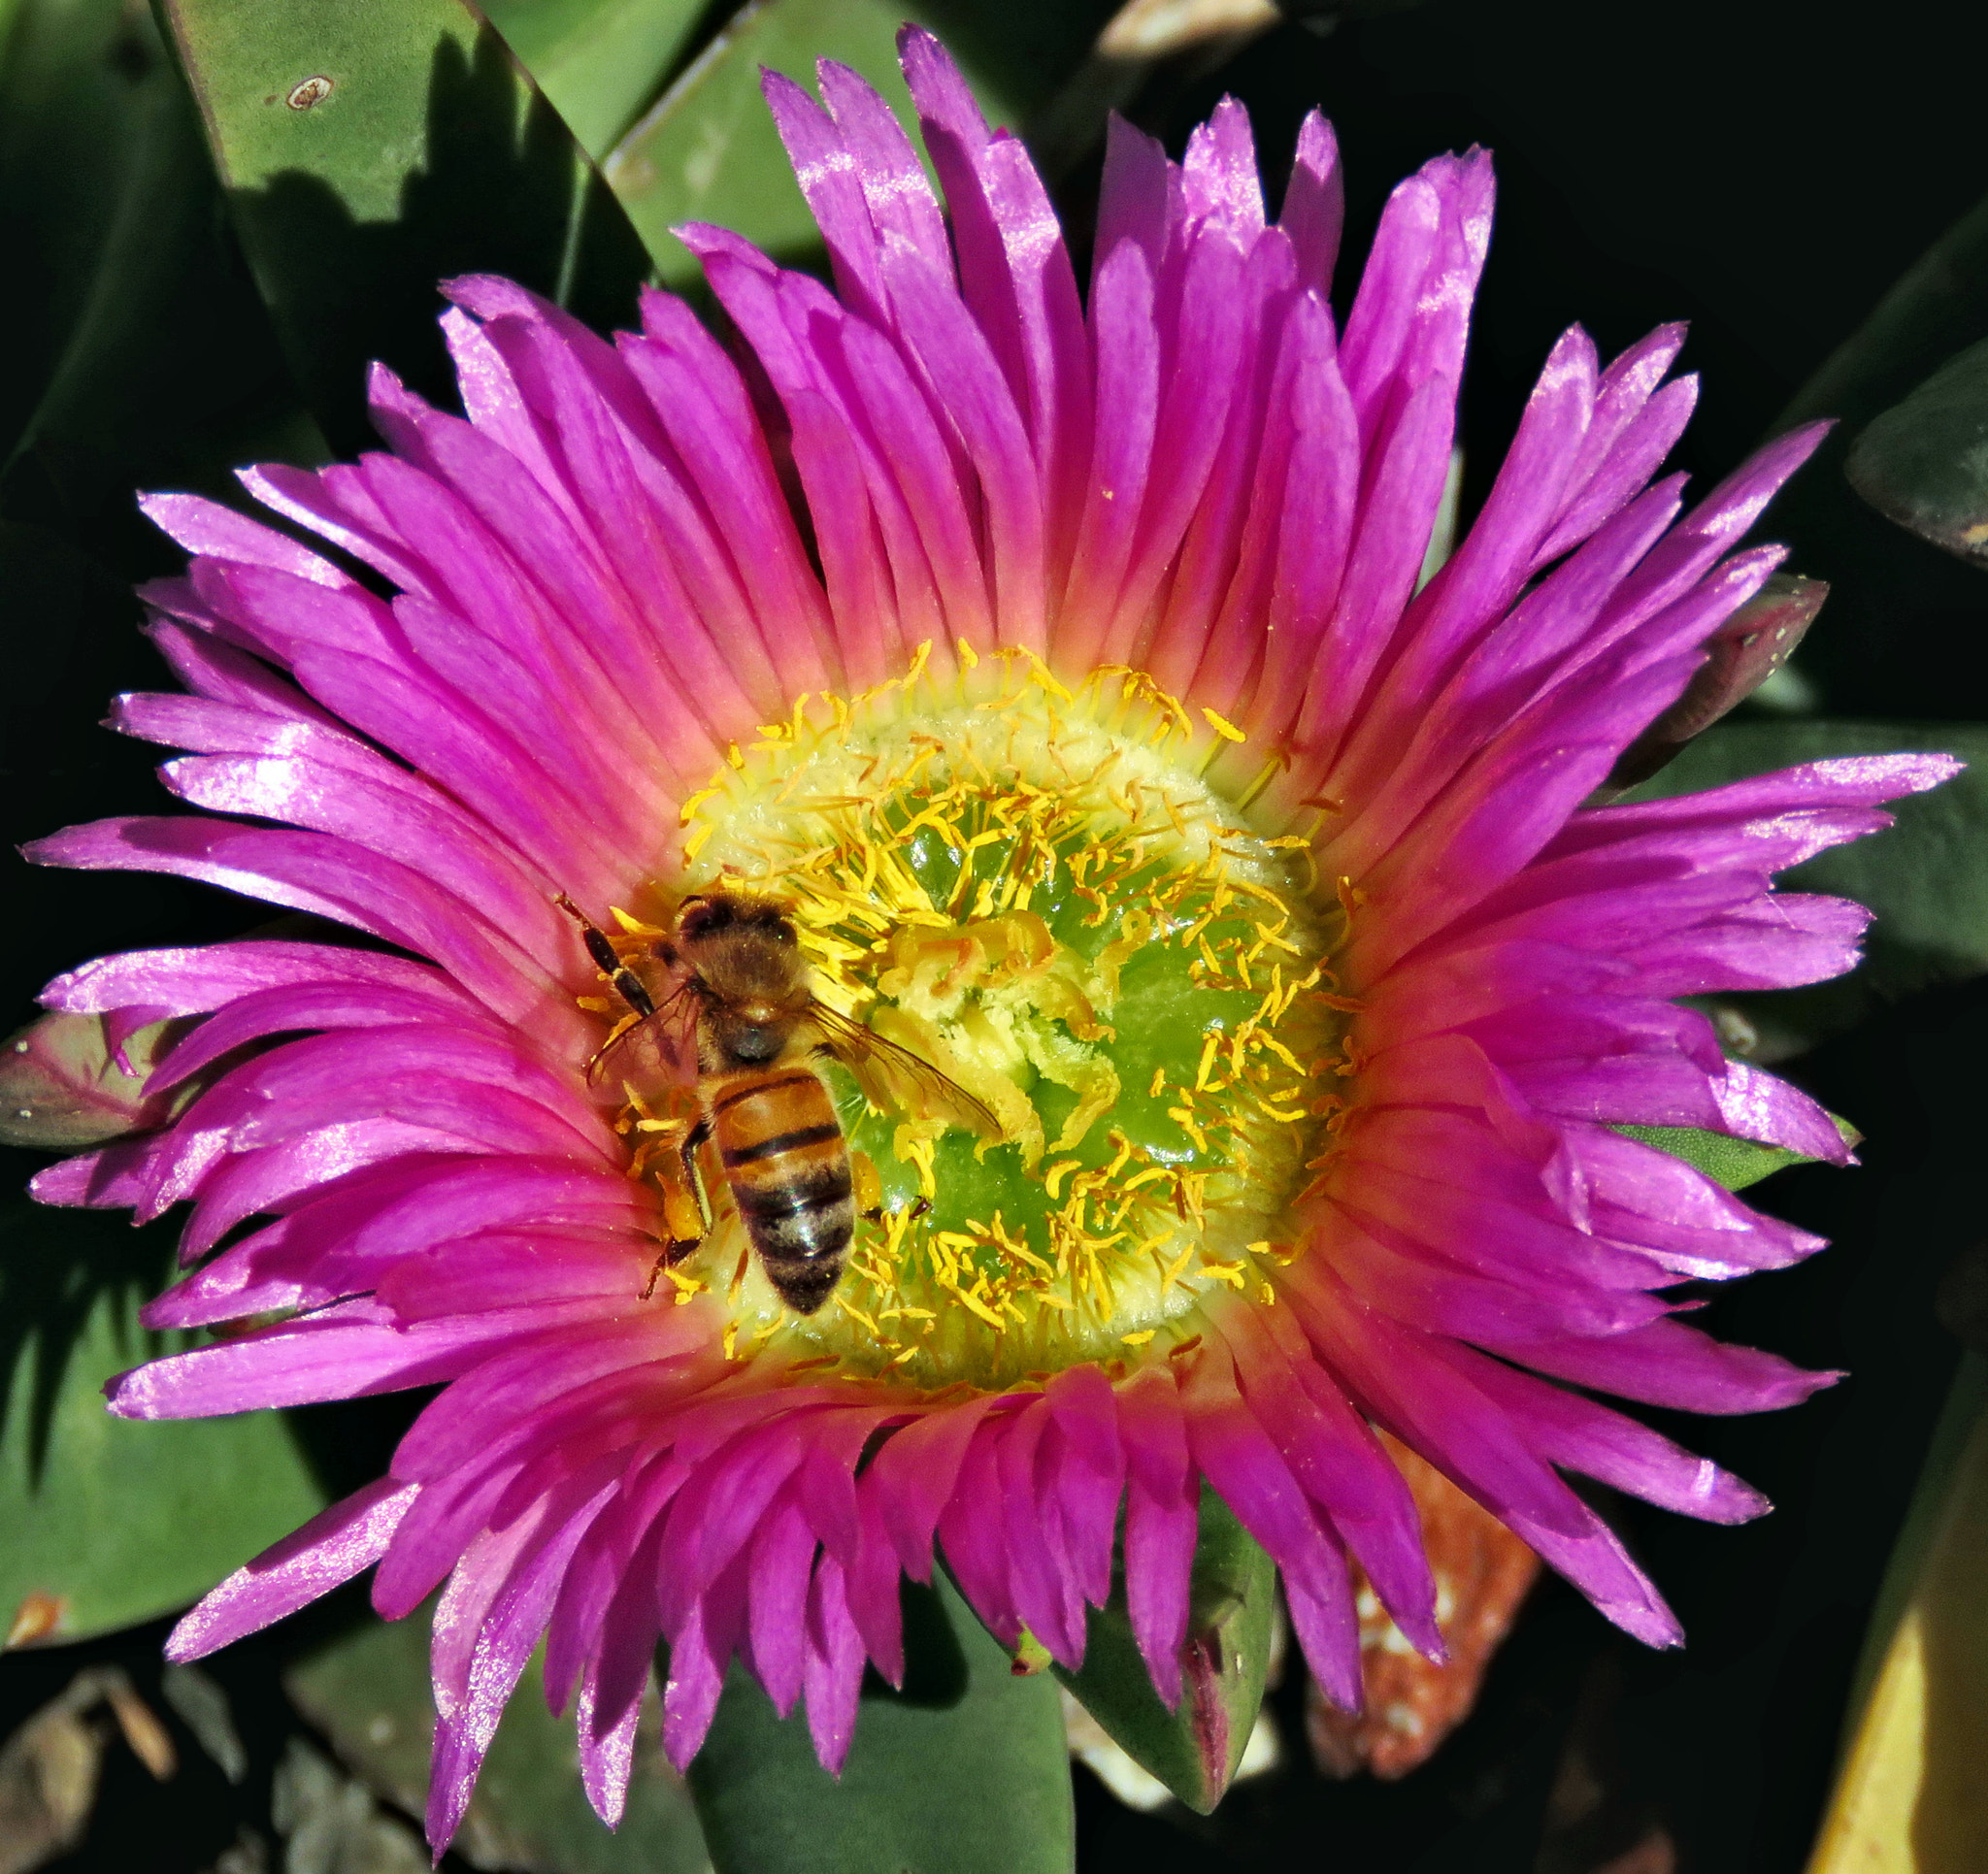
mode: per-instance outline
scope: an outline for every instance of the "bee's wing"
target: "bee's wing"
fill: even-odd
[[[816,1001],[812,1003],[808,1015],[831,1054],[848,1069],[871,1104],[884,1109],[904,1102],[889,1083],[893,1075],[905,1078],[944,1104],[967,1126],[997,1141],[1004,1136],[1003,1128],[991,1109],[922,1057]]]
[[[646,1014],[632,1011],[620,1021],[587,1065],[586,1079],[589,1087],[604,1082],[609,1063],[619,1055],[625,1046],[642,1035],[654,1041],[662,1036],[661,1047],[681,1053],[696,1014],[694,999],[690,997],[691,981],[687,978]]]

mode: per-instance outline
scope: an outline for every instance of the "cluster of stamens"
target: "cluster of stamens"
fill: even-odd
[[[1259,833],[1205,777],[1241,734],[1209,711],[1206,729],[1137,672],[1107,670],[1074,695],[1026,653],[1008,652],[954,684],[926,677],[922,652],[908,677],[857,699],[804,698],[789,722],[768,727],[684,810],[687,888],[773,893],[788,907],[819,999],[937,1071],[892,1079],[884,1101],[834,1060],[821,1063],[852,1149],[874,1161],[882,1198],[825,1310],[804,1321],[781,1309],[724,1206],[708,1242],[668,1276],[679,1298],[716,1287],[728,1297],[727,1351],[747,1358],[779,1340],[784,1357],[934,1387],[1023,1383],[1081,1360],[1124,1361],[1194,1335],[1196,1304],[1213,1291],[1276,1301],[1276,1270],[1296,1253],[1290,1207],[1342,1117],[1349,1009],[1326,962],[1358,900],[1349,884],[1319,890],[1306,835]],[[685,1097],[627,1087],[637,1175],[667,1178]],[[994,1113],[1001,1136],[969,1127],[947,1082]]]

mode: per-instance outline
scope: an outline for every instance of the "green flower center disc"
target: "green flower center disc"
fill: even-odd
[[[818,1315],[792,1315],[755,1265],[730,1201],[715,1189],[716,1227],[672,1278],[680,1294],[716,1289],[729,1303],[728,1350],[746,1358],[779,1341],[784,1357],[926,1389],[1036,1380],[1079,1362],[1145,1359],[1195,1333],[1195,1308],[1214,1291],[1274,1300],[1276,1267],[1294,1255],[1286,1215],[1342,1105],[1344,1007],[1326,961],[1345,916],[1332,894],[1321,910],[1306,838],[1263,836],[1204,775],[1238,732],[1212,715],[1201,733],[1180,705],[1132,671],[1104,672],[1075,697],[1027,655],[1008,652],[943,685],[921,672],[854,700],[806,699],[684,808],[686,890],[729,887],[776,897],[790,910],[820,1001],[920,1059],[994,1113],[1001,1136],[977,1129],[935,1078],[856,1076],[837,1059],[820,1061],[851,1147],[876,1166],[882,1212],[859,1226],[845,1276]]]

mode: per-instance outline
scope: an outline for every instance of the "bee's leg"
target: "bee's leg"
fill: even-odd
[[[646,1019],[655,1013],[655,1003],[645,986],[619,958],[606,935],[563,892],[556,895],[555,903],[580,926],[583,941],[591,959],[633,1012],[637,1019]]]
[[[881,1221],[883,1210],[880,1177],[874,1163],[867,1154],[851,1149],[850,1160],[853,1194],[859,1216],[874,1224]],[[921,1196],[909,1206],[909,1214],[915,1219],[930,1214],[932,1203]]]
[[[659,1180],[663,1205],[663,1223],[669,1233],[651,1270],[641,1299],[650,1299],[665,1270],[676,1266],[702,1245],[712,1228],[712,1214],[696,1157],[697,1148],[710,1136],[710,1122],[700,1118],[684,1134],[679,1146],[683,1176],[681,1182],[669,1178]]]
[[[684,1135],[679,1148],[685,1183],[693,1195],[702,1225],[697,1240],[708,1234],[712,1226],[712,1211],[697,1156],[698,1149],[712,1136],[712,1125],[709,1117],[700,1117]],[[687,1254],[693,1243],[681,1252]]]
[[[880,1221],[882,1213],[882,1193],[880,1179],[875,1164],[866,1153],[851,1149],[849,1156],[855,1207],[864,1220],[874,1224]]]

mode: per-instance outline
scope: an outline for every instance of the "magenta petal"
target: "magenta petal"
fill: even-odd
[[[1300,129],[1293,165],[1278,221],[1297,252],[1304,280],[1323,296],[1330,290],[1343,221],[1343,180],[1336,138],[1330,125],[1316,110],[1307,114]]]
[[[1364,1692],[1360,1669],[1360,1632],[1350,1589],[1318,1591],[1308,1582],[1285,1582],[1285,1597],[1298,1642],[1320,1689],[1330,1702],[1342,1711],[1355,1712],[1363,1707]]]
[[[1763,1496],[1707,1461],[1691,1455],[1653,1431],[1582,1397],[1544,1384],[1501,1364],[1452,1349],[1449,1356],[1524,1429],[1539,1450],[1552,1462],[1678,1512],[1717,1523],[1741,1523],[1765,1514],[1771,1506]]]
[[[894,1687],[903,1688],[905,1671],[900,1565],[875,1493],[860,1496],[859,1504],[863,1518],[862,1545],[853,1565],[845,1572],[845,1593],[849,1610],[870,1659],[883,1678]],[[1110,1533],[1106,1539],[1106,1587],[1109,1591]]]
[[[878,237],[855,163],[830,115],[799,84],[776,71],[763,70],[761,87],[800,186],[828,247],[842,299],[875,319],[882,313],[883,292],[878,267]]]
[[[933,1539],[980,1423],[998,1401],[985,1397],[947,1412],[927,1414],[898,1431],[883,1444],[862,1481],[862,1488],[878,1495],[882,1517],[907,1573],[919,1582],[930,1580]]]
[[[989,1418],[977,1427],[960,1467],[958,1482],[942,1517],[939,1532],[948,1566],[969,1602],[997,1638],[1011,1650],[1019,1645],[1024,1623],[1012,1580],[1000,1463],[1002,1444],[1012,1421]]]
[[[1199,1465],[1241,1521],[1279,1566],[1300,1642],[1315,1676],[1339,1703],[1356,1705],[1360,1694],[1359,1635],[1349,1570],[1339,1534],[1312,1510],[1263,1429],[1240,1398],[1228,1361],[1211,1344],[1201,1351],[1183,1391],[1190,1445]]]
[[[1061,1474],[1054,1487],[1061,1501],[1066,1533],[1084,1598],[1102,1606],[1110,1591],[1113,1532],[1125,1481],[1126,1467],[1111,1387],[1095,1366],[1077,1366],[1056,1376],[1045,1389],[1045,1397],[1056,1425],[1055,1456]]]
[[[1050,566],[1058,571],[1066,564],[1088,445],[1091,371],[1082,314],[1069,255],[1049,199],[1021,143],[1005,134],[992,137],[961,75],[935,39],[916,27],[900,32],[901,56],[931,159],[947,197],[963,298],[1001,362],[1033,437],[1048,511]],[[916,202],[917,216],[925,215],[923,195],[894,184],[903,157],[894,154],[881,179],[894,200]],[[944,233],[906,235],[944,272]],[[880,117],[888,115],[873,98],[863,108]]]
[[[879,237],[893,235],[912,246],[941,275],[950,271],[952,255],[940,207],[910,139],[884,100],[853,69],[825,58],[818,63],[817,74],[823,97],[849,157],[872,221]]]
[[[178,1623],[166,1643],[168,1657],[181,1662],[202,1658],[298,1610],[371,1566],[383,1554],[399,1523],[416,1497],[418,1487],[383,1477],[323,1511],[224,1581]]]
[[[1246,1402],[1308,1496],[1323,1510],[1362,1565],[1402,1632],[1433,1660],[1443,1657],[1444,1645],[1435,1620],[1436,1586],[1423,1546],[1413,1498],[1400,1473],[1331,1378],[1311,1359],[1286,1309],[1260,1321],[1247,1311],[1234,1310],[1222,1323]]]
[[[1264,230],[1265,213],[1261,184],[1247,112],[1235,98],[1224,96],[1209,119],[1191,132],[1181,167],[1184,203],[1189,216],[1220,231],[1245,250]]]
[[[804,1460],[805,1449],[789,1419],[779,1419],[742,1435],[722,1448],[721,1461],[709,1465],[673,1500],[667,1532],[658,1559],[658,1607],[666,1627],[674,1627],[723,1570],[739,1565],[740,1553],[750,1543],[767,1510]]]
[[[286,537],[211,500],[190,494],[157,494],[140,497],[139,509],[164,532],[191,553],[273,568],[332,589],[349,588],[354,582],[331,563]]]
[[[1133,127],[1114,113],[1109,119],[1093,261],[1091,291],[1095,297],[1100,270],[1124,243],[1141,248],[1150,273],[1157,275],[1168,246],[1169,224],[1175,213],[1178,180],[1158,141]]]
[[[653,1533],[652,1528],[643,1533],[627,1555],[603,1620],[599,1646],[592,1726],[597,1734],[608,1734],[637,1706],[655,1670],[660,1626],[652,1605]]]
[[[664,1687],[664,1755],[679,1774],[686,1769],[707,1736],[723,1685],[725,1660],[705,1627],[708,1615],[712,1611],[702,1598],[693,1604],[685,1622],[670,1635],[670,1673]]]
[[[1082,1662],[1085,1635],[1080,1597],[1075,1593],[1054,1496],[1044,1488],[1039,1454],[1053,1423],[1045,1402],[1038,1398],[1000,1426],[991,1475],[999,1495],[998,1520],[990,1516],[989,1540],[1005,1545],[1005,1569],[1017,1618],[1060,1663],[1073,1669]]]
[[[1098,365],[1090,486],[1077,539],[1071,583],[1063,601],[1070,620],[1059,647],[1079,666],[1093,658],[1118,589],[1130,564],[1158,413],[1161,366],[1153,308],[1154,279],[1142,248],[1125,242],[1101,263],[1090,303]]]
[[[1537,1370],[1638,1401],[1709,1414],[1741,1414],[1793,1406],[1841,1376],[1838,1373],[1806,1371],[1772,1353],[1717,1342],[1699,1331],[1675,1321],[1660,1321],[1628,1333],[1547,1344],[1515,1339],[1501,1351]]]
[[[581,1685],[577,1714],[582,1785],[591,1806],[610,1828],[616,1828],[622,1817],[632,1769],[640,1705],[633,1703],[606,1732],[597,1732],[593,1723],[593,1689],[591,1677]]]
[[[1307,1332],[1370,1417],[1410,1445],[1504,1520],[1524,1517],[1529,1524],[1575,1536],[1586,1526],[1586,1513],[1489,1402],[1441,1359],[1441,1338],[1419,1332],[1360,1303],[1329,1271],[1321,1270],[1302,1318]]]
[[[1148,1367],[1118,1390],[1118,1410],[1129,1468],[1124,1547],[1128,1616],[1158,1693],[1171,1709],[1177,1704],[1181,1690],[1180,1649],[1185,1639],[1189,1613],[1189,1580],[1198,1529],[1199,1481],[1191,1463],[1180,1404],[1172,1374]]]
[[[563,1566],[589,1522],[613,1491],[611,1483],[582,1501],[583,1484],[547,1500],[539,1523],[519,1526],[532,1530],[487,1601],[480,1582],[466,1607],[458,1602],[454,1581],[435,1613],[437,1722],[426,1820],[428,1840],[439,1855],[455,1834],[502,1714],[549,1614]],[[447,1697],[450,1675],[443,1663],[444,1653],[462,1649],[468,1652],[458,1698]],[[494,1575],[494,1557],[479,1559]]]
[[[527,956],[460,901],[406,865],[365,853],[329,835],[270,830],[201,819],[132,817],[69,829],[24,848],[33,862],[92,870],[152,871],[197,879],[297,910],[315,913],[435,957],[490,1004],[508,1015],[521,1014],[551,990],[549,979]]]
[[[1443,199],[1426,171],[1398,184],[1388,199],[1346,322],[1342,346],[1348,380],[1363,415],[1388,387],[1422,294],[1424,279],[1436,255],[1443,218]]]
[[[809,1600],[804,1683],[810,1731],[818,1759],[831,1774],[839,1777],[853,1738],[865,1659],[861,1638],[846,1606],[842,1566],[825,1554],[818,1561]]]
[[[1041,650],[1046,642],[1045,539],[1040,475],[1013,395],[986,340],[945,279],[910,245],[887,237],[880,256],[896,332],[930,382],[944,378],[947,385],[947,405],[987,507],[987,555],[993,572],[997,625],[1002,641]]]
[[[750,1644],[756,1671],[778,1712],[784,1718],[802,1693],[806,1656],[806,1607],[818,1541],[790,1494],[762,1520],[750,1559]]]
[[[1535,548],[1558,518],[1593,411],[1597,373],[1593,345],[1577,326],[1562,336],[1548,359],[1481,513],[1417,608],[1418,627],[1397,680],[1427,686],[1487,620],[1510,605],[1535,562]]]
[[[326,1313],[299,1327],[276,1329],[160,1360],[117,1378],[110,1389],[111,1408],[120,1416],[143,1419],[195,1417],[356,1397],[432,1383],[455,1376],[491,1330],[472,1320],[410,1331],[382,1322],[347,1322]]]

